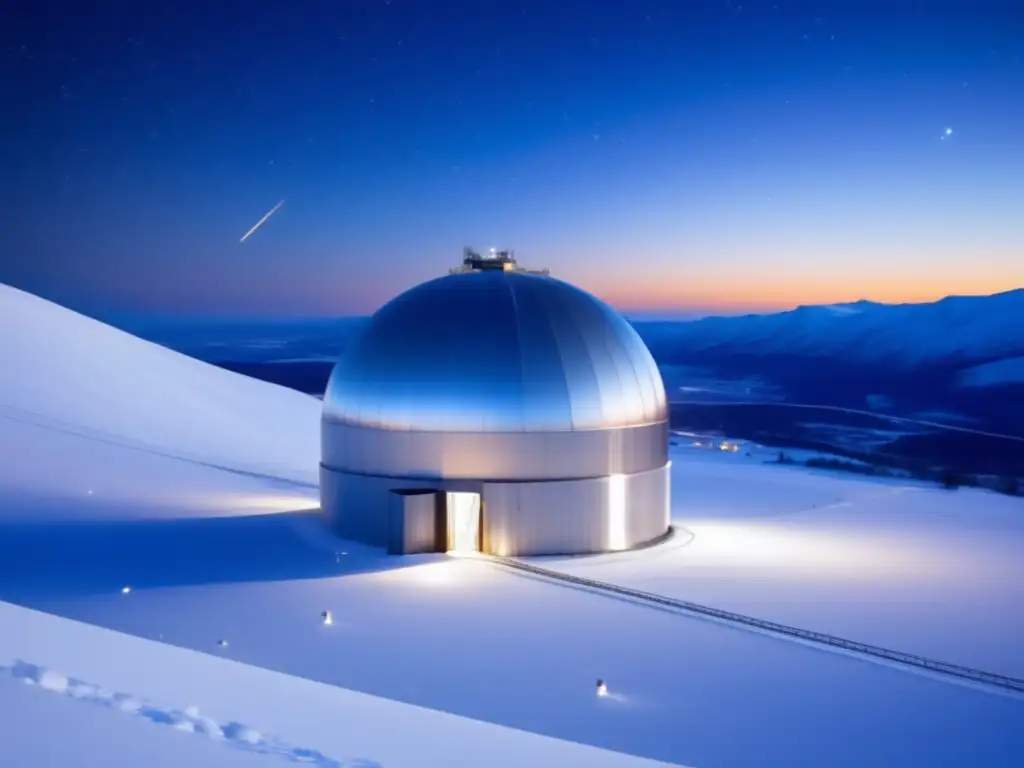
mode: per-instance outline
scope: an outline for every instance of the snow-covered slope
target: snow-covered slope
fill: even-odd
[[[79,717],[88,717],[98,706],[111,710],[107,718],[140,719],[188,734],[170,748],[151,738],[152,752],[135,755],[137,766],[194,766],[189,749],[207,759],[219,754],[223,765],[248,765],[237,760],[237,752],[278,758],[278,764],[301,763],[320,768],[476,768],[480,766],[587,766],[591,768],[670,768],[667,764],[519,731],[307,680],[25,609],[0,602],[0,766],[53,765],[53,749],[34,738],[25,747],[3,735],[13,716],[2,707],[11,678],[38,687],[51,696],[78,700]],[[215,752],[199,750],[209,741],[221,742]],[[99,754],[89,753],[87,765],[100,766]],[[255,761],[251,765],[273,765],[267,761]],[[60,743],[63,733],[51,734]],[[37,729],[26,723],[28,734]]]
[[[1024,383],[1024,356],[1004,359],[971,368],[961,373],[959,384],[965,387],[984,387],[1018,383]],[[1024,316],[1019,320],[1024,325]]]
[[[1024,765],[1024,701],[531,578],[480,560],[427,555],[401,559],[333,538],[318,524],[314,483],[318,402],[215,370],[117,334],[43,302],[34,314],[5,309],[3,335],[15,386],[4,389],[12,405],[0,416],[0,602],[0,702],[0,766],[199,765],[246,766],[300,759],[323,768],[355,767],[346,757],[365,754],[371,767],[643,765],[636,757],[707,767],[852,768],[867,765]],[[691,457],[678,445],[673,451],[674,522],[681,535],[661,547],[562,563],[592,576],[1009,674],[1021,675],[1020,630],[1020,501],[979,491],[952,492],[769,465],[742,454]],[[67,359],[81,356],[88,398],[31,377],[58,374],[25,339],[31,335]],[[127,371],[155,370],[166,415],[149,415],[150,392],[118,382],[114,359]],[[100,348],[67,350],[58,339],[90,336]],[[242,399],[253,406],[229,419],[221,414]],[[211,415],[183,430],[179,422],[197,411]],[[610,696],[594,696],[598,676],[609,681]],[[112,754],[110,739],[124,739],[125,754]],[[268,423],[288,432],[268,440]]]
[[[31,605],[38,594],[69,588],[99,597],[108,592],[131,601],[188,583],[203,593],[228,584],[332,585],[342,567],[332,548],[346,548],[319,528],[315,517],[320,405],[318,400],[215,368],[141,340],[27,294],[0,285],[0,597]],[[588,765],[628,768],[661,765],[653,761],[396,702],[216,658],[245,648],[247,637],[224,625],[222,612],[199,601],[175,625],[197,632],[199,652],[159,643],[171,639],[153,603],[147,612],[155,630],[147,641],[0,602],[0,766],[15,768],[56,765],[109,766],[259,766],[301,761],[322,768],[359,768],[479,765],[483,754],[488,765]],[[299,534],[300,523],[312,526],[326,543],[314,547]],[[345,635],[348,618],[340,613],[335,633],[320,625],[325,641]],[[372,665],[385,671],[391,660],[379,641]],[[275,621],[279,611],[268,604],[260,611]],[[283,667],[289,652],[263,666]],[[232,646],[220,648],[215,640],[226,633]],[[336,665],[346,655],[336,647],[331,655]],[[456,681],[453,686],[475,688],[478,683]]]
[[[319,402],[302,394],[233,374],[138,338],[17,289],[0,284],[0,419],[27,422],[115,443],[240,470],[268,474],[303,482],[317,482]],[[17,446],[3,444],[0,430],[0,450],[18,452]]]
[[[1019,330],[1024,318],[1024,288],[988,296],[952,296],[933,303],[888,305],[866,301],[838,305],[802,306],[794,310],[775,314],[734,317],[712,317],[672,326],[664,325],[654,342],[657,346],[672,345],[681,350],[698,351],[718,350],[757,355],[770,354],[842,356],[849,360],[871,362],[899,362],[906,365],[943,360],[983,360],[1024,354],[1024,334]]]
[[[232,750],[212,739],[184,738],[178,727],[154,727],[154,720],[144,716],[133,717],[119,711],[114,700],[106,706],[82,706],[81,688],[69,688],[73,693],[57,693],[52,687],[60,681],[51,672],[39,684],[0,670],[0,699],[3,718],[3,738],[0,742],[0,764],[17,768],[46,768],[50,766],[92,768],[228,768],[281,768],[280,757],[240,749]],[[42,728],[48,736],[41,738]]]

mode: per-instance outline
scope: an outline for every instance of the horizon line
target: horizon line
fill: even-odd
[[[741,305],[723,305],[719,306],[697,305],[620,307],[613,305],[617,311],[628,319],[643,322],[670,321],[688,322],[707,317],[739,317],[749,315],[768,315],[784,313],[806,307],[846,306],[864,303],[888,306],[926,305],[957,298],[986,298],[1024,291],[1023,286],[992,293],[972,294],[949,294],[933,300],[885,302],[864,298],[851,301],[788,304],[780,305],[761,305],[745,302]],[[165,310],[132,310],[105,310],[97,312],[83,312],[98,319],[152,322],[176,322],[265,323],[269,322],[288,323],[343,321],[369,318],[376,311],[341,314],[308,314],[274,313],[257,315],[248,313],[187,313]]]

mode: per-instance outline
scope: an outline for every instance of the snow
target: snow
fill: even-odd
[[[681,447],[673,450],[673,521],[680,531],[675,540],[651,553],[628,553],[585,559],[545,559],[547,567],[906,652],[1024,678],[1024,612],[1024,563],[1018,555],[1024,547],[1024,500],[978,489],[947,490],[908,480],[870,478],[766,463],[758,457]]]
[[[6,363],[0,393],[0,597],[46,606],[56,614],[74,615],[84,608],[89,622],[104,625],[103,608],[143,621],[143,641],[0,602],[0,682],[6,695],[15,681],[34,680],[36,690],[0,699],[0,724],[22,723],[31,739],[0,739],[0,765],[141,763],[135,758],[149,750],[169,764],[216,764],[217,757],[200,747],[163,748],[162,737],[126,722],[112,725],[94,712],[137,701],[136,718],[245,743],[295,760],[316,757],[306,741],[338,746],[324,766],[361,747],[388,766],[478,765],[481,752],[496,750],[492,765],[585,764],[642,768],[655,762],[419,708],[322,684],[310,693],[310,682],[249,667],[243,676],[226,657],[252,644],[252,627],[239,627],[214,603],[179,604],[170,613],[146,600],[179,587],[217,595],[217,585],[238,586],[249,615],[255,606],[245,600],[253,583],[295,587],[328,584],[348,550],[325,535],[307,510],[316,509],[320,403],[315,399],[231,374],[132,337],[21,292],[0,286],[0,351]],[[125,735],[123,755],[97,743],[83,723],[96,720],[96,728]],[[345,622],[322,623],[324,606],[339,616],[328,593],[309,614],[309,625],[327,633]],[[64,740],[47,738],[55,723],[26,720],[26,711],[53,717],[62,724]],[[196,701],[220,719],[191,714]],[[159,641],[195,646],[205,653],[188,652]],[[368,662],[379,671],[386,658],[375,652]],[[275,611],[264,605],[256,611],[276,623]],[[226,756],[221,764],[249,764]],[[258,734],[278,733],[273,742]],[[105,594],[117,602],[104,607]]]
[[[0,699],[3,717],[0,756],[3,765],[15,768],[50,768],[57,765],[66,768],[181,768],[271,768],[282,765],[279,758],[254,752],[225,749],[224,745],[209,739],[185,738],[173,729],[152,727],[152,722],[141,718],[120,717],[106,707],[84,707],[74,696],[56,696],[38,686],[27,685],[14,676],[0,674]]]
[[[971,368],[962,373],[959,383],[964,387],[983,387],[1024,382],[1024,356],[1002,359],[1001,360]]]
[[[430,555],[400,558],[328,536],[316,518],[316,434],[316,400],[218,371],[75,318],[60,326],[41,310],[17,331],[27,340],[6,359],[19,385],[0,390],[38,418],[0,418],[0,664],[0,730],[17,729],[17,738],[0,738],[0,765],[199,765],[253,765],[301,756],[338,762],[360,755],[383,766],[644,765],[643,759],[698,766],[1018,765],[1024,763],[1024,700],[574,589],[478,561]],[[550,562],[554,567],[1007,674],[1022,674],[1019,608],[1024,575],[1012,556],[1024,542],[1024,507],[1019,500],[973,491],[940,491],[901,481],[878,481],[763,463],[743,455],[680,448],[673,457],[676,539],[646,551]],[[91,328],[94,362],[74,388],[31,389],[31,373],[61,367],[35,358],[62,346],[41,327],[72,337],[79,321]],[[137,354],[161,383],[162,414],[143,429],[128,417],[152,403],[149,391],[104,381],[134,368]],[[191,410],[231,401],[233,385],[246,408],[181,428]],[[109,705],[126,699],[140,704],[130,713]],[[608,696],[595,694],[595,680],[607,680]],[[274,745],[263,754],[244,745]]]
[[[0,658],[15,658],[27,653],[63,668],[81,670],[82,679],[72,678],[53,667],[19,661],[0,669],[0,691],[9,692],[13,682],[27,683],[52,695],[47,702],[21,692],[13,695],[47,720],[24,722],[29,733],[53,726],[49,718],[63,718],[70,729],[81,729],[80,717],[93,721],[97,727],[131,733],[124,745],[155,748],[160,742],[156,730],[182,732],[169,753],[147,754],[139,764],[184,765],[189,749],[212,766],[217,755],[228,765],[266,765],[267,761],[232,761],[233,752],[311,764],[319,768],[412,768],[423,765],[474,767],[480,764],[481,755],[495,754],[489,765],[586,765],[601,768],[656,768],[657,763],[465,719],[274,672],[0,603]],[[20,742],[0,741],[0,765],[55,764],[49,751],[66,747],[37,738]],[[162,727],[141,734],[131,721],[143,720]],[[62,698],[77,702],[75,717],[56,701]],[[376,760],[358,754],[354,744],[373,750]],[[161,703],[191,701],[201,695],[203,706]],[[9,716],[26,717],[4,706],[5,725]],[[274,734],[253,724],[273,723]],[[202,742],[213,742],[219,753],[203,748]],[[106,723],[93,712],[107,709]],[[90,754],[88,765],[97,765],[97,755]]]
[[[980,764],[999,765],[1024,755],[1024,736],[1013,735],[1024,714],[1024,702],[964,688],[853,659],[632,605],[522,577],[476,561],[424,558],[404,568],[373,552],[350,549],[340,568],[331,552],[322,551],[319,566],[335,574],[307,580],[227,581],[198,584],[182,573],[182,585],[134,589],[129,597],[93,584],[21,590],[17,600],[150,638],[301,677],[570,740],[690,765],[828,765],[901,764],[918,760],[957,766],[976,754]],[[235,694],[240,701],[277,699],[288,704],[265,713],[219,706],[241,683],[218,682],[210,669],[194,675],[181,662],[139,663],[151,671],[167,670],[175,689],[155,687],[141,670],[121,662],[139,653],[105,648],[101,659],[111,670],[89,668],[68,655],[86,646],[63,631],[52,633],[52,650],[19,625],[24,660],[179,708],[195,704],[219,722],[230,718],[330,755],[358,750],[388,767],[393,764],[371,742],[374,731],[358,728],[359,741],[334,748],[310,734],[289,731],[291,713],[310,695],[277,691],[260,683]],[[257,549],[246,538],[238,543],[245,555],[258,561],[274,547],[269,540]],[[382,724],[388,734],[403,733],[405,716],[394,710]],[[430,765],[446,763],[430,759],[418,739],[402,740]],[[607,679],[612,696],[596,698],[593,687],[597,678]],[[322,606],[330,605],[336,621],[329,629],[318,621]],[[299,525],[294,537],[309,542],[308,559],[320,551]],[[348,719],[332,704],[332,731]],[[229,648],[216,648],[216,638],[230,638]],[[791,736],[797,727],[806,734],[798,744]]]
[[[317,482],[320,406],[313,398],[210,366],[15,289],[0,284],[0,360],[4,361],[4,373],[0,380],[0,419],[24,422],[142,450],[159,450],[186,460],[210,463],[312,483]]]

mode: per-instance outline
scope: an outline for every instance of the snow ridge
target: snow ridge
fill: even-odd
[[[54,670],[18,660],[10,667],[0,666],[0,675],[7,675],[31,685],[37,685],[46,690],[78,700],[108,707],[143,718],[159,725],[165,725],[184,732],[201,735],[216,741],[222,741],[238,749],[280,757],[293,762],[304,763],[320,768],[384,768],[379,762],[361,758],[338,760],[325,756],[318,750],[290,745],[237,722],[219,723],[201,714],[198,707],[192,706],[180,710],[158,706],[128,694],[111,692],[98,686],[70,678]]]
[[[258,473],[316,484],[321,403],[306,395],[224,370],[136,337],[28,293],[0,284],[0,360],[5,361],[0,381],[0,406],[11,414],[28,414],[93,435],[100,433],[123,444],[152,444],[159,435],[159,448],[166,453]]]
[[[874,362],[887,361],[906,366],[938,361],[984,361],[1024,355],[1024,341],[1011,320],[1024,312],[1024,288],[987,296],[951,296],[932,303],[908,304],[884,304],[865,301],[838,305],[804,306],[778,313],[732,317],[709,317],[685,323],[671,324],[645,330],[645,338],[660,347],[690,352],[719,351],[759,355],[778,354],[845,357],[848,361]]]
[[[10,406],[0,403],[0,419],[6,419],[117,447],[136,451],[229,473],[265,480],[275,481],[285,486],[316,489],[318,484],[297,479],[286,478],[273,474],[237,468],[209,461],[195,455],[168,451],[153,443],[120,436],[98,428],[82,426],[72,422],[54,418],[38,412]]]
[[[961,387],[982,387],[1003,385],[1024,382],[1024,356],[1001,359],[1000,360],[968,369],[961,373],[959,382]]]

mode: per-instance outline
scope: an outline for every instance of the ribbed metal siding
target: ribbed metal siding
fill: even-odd
[[[609,550],[609,479],[605,477],[577,480],[534,482],[488,482],[448,480],[428,481],[343,473],[321,467],[322,511],[334,531],[342,537],[376,546],[388,546],[388,524],[390,499],[395,489],[428,489],[482,493],[483,502],[483,539],[490,552],[503,555],[579,554]],[[630,548],[657,538],[666,532],[669,524],[669,469],[667,465],[657,469],[623,477],[625,496],[626,547]]]
[[[389,496],[389,512],[388,553],[393,554],[411,554],[437,551],[436,511],[438,495],[436,491],[418,489],[406,491],[392,491]]]
[[[503,483],[485,483],[483,488],[485,538],[493,554],[510,555],[572,554],[607,551],[611,548],[609,511],[611,502],[609,477],[591,479],[547,482]],[[669,470],[667,466],[623,477],[625,504],[625,548],[631,548],[655,539],[667,531],[669,523]]]
[[[640,473],[626,477],[626,548],[636,547],[666,534],[670,525],[671,473],[671,463],[656,470]]]
[[[606,546],[604,503],[607,497],[607,478],[596,478],[587,480],[535,483],[489,483],[484,486],[485,534],[491,553],[504,556],[590,552],[602,551]]]
[[[453,491],[481,492],[482,486],[480,482],[455,480],[447,481],[386,477],[339,472],[320,465],[320,480],[321,512],[330,528],[338,535],[346,539],[383,547],[388,545],[389,510],[390,498],[395,490],[420,490],[431,489]]]
[[[536,480],[588,478],[612,474],[632,474],[664,466],[667,461],[667,423],[615,429],[537,433],[474,433],[391,431],[324,421],[322,425],[322,464],[340,471],[400,477],[505,480]]]
[[[321,465],[320,476],[321,511],[332,531],[344,538],[376,546],[387,546],[389,541],[389,522],[392,491],[403,489],[420,489],[434,485],[412,480],[404,482],[389,478],[370,477],[333,471]]]

